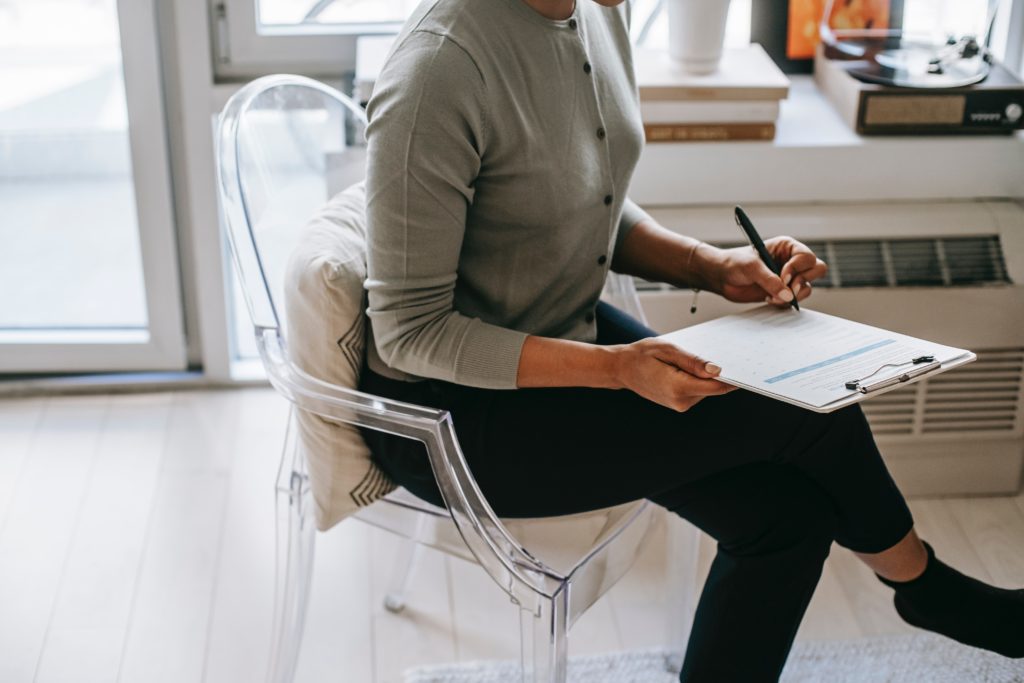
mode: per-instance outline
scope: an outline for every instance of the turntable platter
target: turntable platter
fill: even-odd
[[[983,81],[989,72],[989,63],[980,55],[969,57],[942,58],[935,49],[912,46],[880,50],[872,55],[873,59],[864,59],[849,63],[846,69],[851,75],[865,82],[915,88],[948,88],[968,86]]]
[[[893,29],[873,35],[855,37],[831,32],[821,34],[826,56],[837,61],[847,73],[863,82],[911,88],[951,88],[968,86],[983,81],[990,72],[990,63],[985,50],[981,49],[972,37],[966,37],[943,44],[934,44],[918,39],[909,39]]]

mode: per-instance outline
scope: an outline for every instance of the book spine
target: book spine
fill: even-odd
[[[698,124],[648,124],[644,123],[645,138],[647,142],[679,142],[772,140],[775,136],[776,127],[774,123]]]
[[[639,97],[642,102],[655,101],[751,101],[782,100],[788,96],[789,87],[712,87],[661,85],[652,85],[640,84],[639,89]]]
[[[780,112],[779,101],[684,102],[668,101],[646,102],[639,103],[643,122],[651,124],[716,123],[763,123],[776,121]]]

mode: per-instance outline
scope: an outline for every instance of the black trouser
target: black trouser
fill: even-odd
[[[718,540],[718,551],[700,599],[681,677],[681,681],[770,681],[778,678],[833,540],[855,551],[871,553],[890,548],[912,529],[911,514],[885,467],[859,406],[821,415],[742,390],[705,399],[683,414],[671,411],[627,391],[576,388],[503,391],[471,388],[433,380],[415,383],[396,382],[366,371],[361,386],[364,391],[451,411],[463,451],[480,487],[499,517],[567,515],[648,497],[688,520]],[[418,442],[368,431],[364,433],[379,466],[398,483],[423,499],[442,504],[423,446]],[[598,344],[628,343],[655,333],[613,307],[598,306]]]

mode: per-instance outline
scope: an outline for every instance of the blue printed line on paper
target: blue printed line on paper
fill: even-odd
[[[765,380],[765,384],[771,384],[839,362],[896,342],[894,339],[886,339],[880,341],[819,362],[814,364],[783,373]]]

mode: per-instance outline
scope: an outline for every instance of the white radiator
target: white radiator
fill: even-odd
[[[993,201],[745,207],[763,236],[789,234],[809,244],[832,266],[829,276],[817,285],[807,307],[977,352],[978,362],[863,403],[884,456],[905,492],[916,495],[999,493],[1018,492],[1024,463],[1024,207],[1014,201]],[[697,315],[688,313],[693,293],[638,281],[643,306],[653,328],[665,332],[743,308],[712,295],[700,294]],[[725,247],[744,243],[732,217],[732,207],[648,208],[657,220],[675,230]]]

